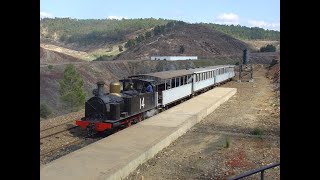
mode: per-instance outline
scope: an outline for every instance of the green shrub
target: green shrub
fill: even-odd
[[[275,52],[276,51],[276,47],[274,45],[268,44],[267,46],[263,47],[260,48],[260,52]]]
[[[48,65],[48,69],[51,70],[53,69],[53,66],[52,65]]]
[[[40,104],[40,117],[42,118],[46,118],[52,113],[49,107],[45,104]]]
[[[230,145],[230,141],[228,137],[227,139],[226,137],[225,142],[224,148],[229,148]]]
[[[115,56],[109,55],[104,55],[100,56],[96,59],[92,61],[109,61],[113,60],[113,57]]]
[[[263,131],[261,129],[257,128],[255,128],[252,132],[253,135],[255,135],[259,136],[263,135]]]

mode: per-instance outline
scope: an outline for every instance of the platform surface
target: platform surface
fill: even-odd
[[[139,165],[151,158],[160,151],[182,135],[194,125],[216,109],[218,106],[226,101],[236,93],[236,88],[225,88],[217,87],[212,90],[197,96],[170,109],[132,126],[78,150],[64,156],[45,165],[40,168],[40,180],[84,180],[123,179]]]

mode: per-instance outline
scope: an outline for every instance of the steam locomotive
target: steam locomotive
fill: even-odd
[[[222,82],[229,80],[235,76],[234,69],[234,65],[222,65],[220,66],[214,66],[203,68],[190,69],[160,72],[130,76],[118,82],[112,82],[110,85],[110,93],[106,93],[104,90],[104,82],[97,82],[97,88],[93,90],[93,97],[86,101],[85,106],[85,116],[79,120],[76,121],[76,125],[91,132],[102,132],[115,129],[119,127],[126,127],[131,126],[132,123],[137,123],[151,115],[155,114],[176,102],[189,97],[219,84]],[[147,92],[149,86],[151,86],[152,91]]]

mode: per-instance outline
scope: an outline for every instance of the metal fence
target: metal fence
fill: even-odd
[[[237,180],[245,177],[250,176],[252,175],[260,172],[261,174],[261,180],[264,180],[264,171],[269,169],[272,168],[277,167],[275,166],[280,166],[280,162],[276,163],[275,163],[264,167],[249,171],[238,176],[231,178],[227,179],[230,180]]]

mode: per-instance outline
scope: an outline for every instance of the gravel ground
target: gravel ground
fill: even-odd
[[[52,136],[41,139],[41,138],[54,133],[75,126],[75,120],[79,119],[84,116],[84,110],[80,111],[61,116],[45,120],[40,121],[40,165],[45,164],[71,151],[67,148],[62,149],[59,151],[54,151],[51,153],[46,154],[48,152],[64,146],[67,147],[74,142],[79,140],[86,136],[85,132],[78,128],[73,129],[65,131],[61,133],[56,134]],[[57,126],[61,124],[65,124],[61,126]]]
[[[77,112],[75,112],[60,116],[53,118],[48,119],[40,121],[40,131],[42,131],[48,128],[65,123],[70,122],[71,124],[75,124],[75,120],[79,119],[83,117],[84,117],[84,109]]]
[[[276,102],[278,101],[272,89],[271,81],[265,77],[266,69],[258,65],[254,65],[254,83],[231,81],[221,86],[237,88],[237,93],[199,123],[193,127],[184,135],[179,138],[169,146],[161,151],[156,156],[140,166],[126,178],[128,179],[221,179],[225,179],[232,176],[240,174],[253,169],[268,165],[275,162],[280,162],[280,107]],[[265,172],[265,179],[280,179],[280,167],[276,167]],[[244,179],[260,179],[258,174]]]

